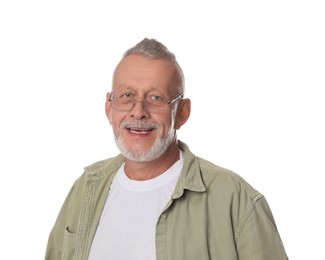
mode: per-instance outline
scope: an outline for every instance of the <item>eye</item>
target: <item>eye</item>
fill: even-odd
[[[134,98],[134,94],[129,92],[125,92],[127,93],[123,93],[123,94],[119,96],[119,99],[133,99]]]
[[[163,102],[164,100],[161,96],[157,95],[152,95],[148,97],[148,101],[153,102],[151,101],[156,102]]]

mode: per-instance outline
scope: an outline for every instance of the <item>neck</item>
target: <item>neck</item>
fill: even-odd
[[[126,159],[125,164],[124,170],[126,175],[131,179],[140,181],[147,180],[154,178],[162,174],[174,164],[179,158],[179,147],[177,141],[176,141],[171,144],[163,154],[158,158],[152,161],[145,162],[141,162],[131,161]]]

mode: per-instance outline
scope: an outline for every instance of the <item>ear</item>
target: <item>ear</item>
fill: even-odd
[[[186,122],[188,119],[190,115],[191,109],[191,103],[190,99],[181,99],[178,105],[177,115],[176,113],[175,128],[176,130],[180,129]]]
[[[110,103],[109,99],[111,95],[111,94],[109,91],[106,95],[105,110],[106,115],[111,125],[112,120],[111,122],[111,101]]]

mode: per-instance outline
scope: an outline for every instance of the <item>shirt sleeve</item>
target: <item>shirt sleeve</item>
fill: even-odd
[[[252,205],[248,210],[246,214],[241,221],[236,237],[237,243],[238,258],[241,260],[288,260],[285,250],[280,237],[271,211],[265,198],[261,197],[255,202]]]

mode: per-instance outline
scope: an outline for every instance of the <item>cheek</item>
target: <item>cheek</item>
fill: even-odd
[[[116,133],[120,132],[120,125],[122,121],[122,118],[116,115],[112,115],[112,113],[109,118],[110,123],[114,133]]]
[[[113,124],[115,123],[110,124],[112,125],[112,129],[114,133],[114,134],[118,134],[120,132],[119,125],[120,124],[115,124],[117,123]]]
[[[162,136],[166,136],[169,132],[174,130],[174,125],[175,121],[173,117],[171,115],[170,117],[166,117],[164,121],[163,119],[163,122],[159,124],[160,128],[159,126],[159,135]]]

